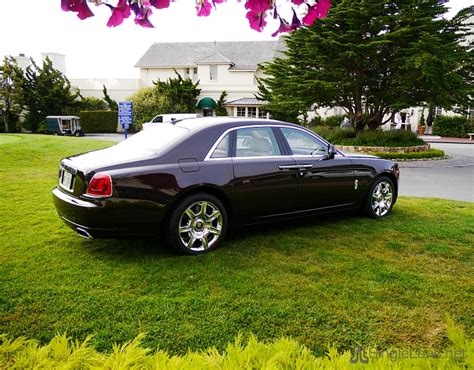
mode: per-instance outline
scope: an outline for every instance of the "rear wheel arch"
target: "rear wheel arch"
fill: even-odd
[[[178,195],[169,206],[164,219],[164,223],[168,222],[171,214],[181,201],[186,198],[192,195],[200,193],[204,193],[212,195],[218,198],[223,204],[227,212],[229,220],[233,219],[232,218],[232,206],[230,201],[228,197],[220,190],[211,186],[206,185],[202,186],[197,186],[187,189],[180,193]]]
[[[196,188],[197,192],[191,191],[187,192],[180,197],[169,211],[166,219],[162,226],[164,241],[181,253],[197,255],[218,247],[225,237],[229,224],[228,212],[226,207],[220,198],[208,191],[203,191],[203,188]]]

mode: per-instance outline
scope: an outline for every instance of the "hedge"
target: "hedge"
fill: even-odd
[[[474,132],[474,127],[468,123],[467,118],[460,116],[448,116],[438,115],[433,123],[433,134],[435,135],[447,137],[456,137],[465,138],[468,132]]]
[[[334,144],[353,146],[382,146],[386,147],[415,146],[426,144],[423,140],[418,138],[416,134],[410,131],[400,130],[391,130],[387,131],[381,130],[366,130],[357,135],[353,129],[328,128],[319,126],[312,128],[314,132],[323,137],[330,142]]]
[[[441,150],[434,149],[429,151],[419,152],[409,152],[405,153],[387,152],[371,152],[367,154],[369,154],[377,156],[381,158],[387,159],[400,160],[419,159],[440,158],[445,158],[445,153]]]
[[[346,369],[358,368],[366,370],[377,369],[466,369],[474,367],[474,341],[466,337],[462,329],[449,319],[447,323],[447,332],[450,344],[444,351],[387,348],[383,351],[379,348],[357,346],[351,350],[339,351],[333,346],[329,346],[327,353],[321,357],[314,356],[311,351],[294,340],[285,337],[270,343],[260,342],[253,336],[244,341],[241,335],[222,352],[213,347],[201,352],[189,352],[181,356],[171,355],[161,349],[153,350],[142,347],[141,342],[144,336],[140,335],[133,340],[121,345],[115,344],[110,353],[98,353],[91,345],[91,336],[83,342],[74,341],[65,335],[58,335],[43,347],[35,341],[22,338],[11,340],[4,335],[0,336],[0,368],[26,368],[51,369],[55,368],[82,369],[95,369],[99,368],[114,369],[130,368],[139,369]]]
[[[117,111],[80,111],[81,126],[84,133],[117,133],[118,115]]]

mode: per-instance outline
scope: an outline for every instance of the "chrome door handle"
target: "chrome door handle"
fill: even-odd
[[[314,166],[311,164],[298,164],[296,165],[279,165],[279,169],[282,170],[298,170],[300,171],[312,168]]]

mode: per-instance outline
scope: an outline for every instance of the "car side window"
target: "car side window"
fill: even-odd
[[[271,156],[277,156],[281,155],[280,149],[274,134],[270,127],[259,127],[253,128],[252,127],[239,129],[237,130],[236,151],[236,157],[248,157]]]
[[[289,145],[294,155],[322,155],[327,153],[327,147],[322,143],[314,137],[303,131],[295,129],[289,128],[280,128]]]
[[[210,158],[224,158],[229,157],[230,151],[230,133],[228,133],[228,134],[224,136],[215,149],[212,154]]]

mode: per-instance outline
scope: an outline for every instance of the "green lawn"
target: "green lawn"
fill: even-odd
[[[270,340],[288,335],[320,355],[331,342],[344,350],[355,344],[440,349],[446,346],[445,313],[462,326],[469,337],[474,335],[472,311],[474,287],[474,204],[431,199],[401,198],[395,207],[392,216],[380,221],[349,215],[319,218],[235,230],[219,249],[199,257],[177,256],[153,240],[91,241],[82,239],[60,221],[55,212],[50,192],[56,182],[58,162],[64,156],[99,148],[111,144],[87,139],[28,135],[0,135],[0,331],[12,337],[24,336],[46,342],[56,334],[65,332],[74,338],[83,339],[89,334],[94,334],[93,345],[100,350],[110,350],[112,343],[128,341],[141,332],[147,333],[144,345],[182,354],[189,349],[198,350],[212,346],[223,347],[240,333],[254,333],[260,339]]]

